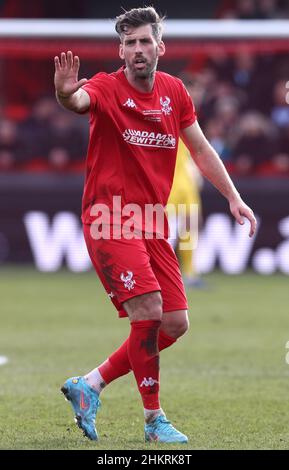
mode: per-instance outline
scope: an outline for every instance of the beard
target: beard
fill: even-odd
[[[158,57],[156,57],[150,62],[144,59],[144,61],[141,65],[141,67],[139,67],[137,63],[134,61],[135,62],[128,64],[127,62],[126,66],[129,70],[132,76],[136,79],[146,80],[151,78],[154,74],[156,70],[158,61]]]

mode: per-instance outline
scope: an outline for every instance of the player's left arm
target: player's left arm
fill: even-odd
[[[249,236],[252,237],[256,230],[257,223],[253,211],[245,204],[233,183],[219,156],[205,137],[197,121],[195,121],[192,125],[186,128],[181,130],[181,137],[188,148],[194,160],[201,172],[227,199],[229,203],[231,213],[240,225],[244,224],[243,216],[248,219],[250,223],[250,231]]]

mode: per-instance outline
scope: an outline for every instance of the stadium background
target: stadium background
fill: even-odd
[[[182,379],[178,406],[188,408],[193,418],[186,423],[188,434],[193,426],[197,434],[192,448],[287,448],[288,436],[285,429],[288,368],[286,361],[289,257],[289,102],[288,23],[275,23],[289,19],[289,2],[285,0],[208,0],[201,2],[151,2],[170,20],[215,20],[214,26],[235,20],[236,30],[230,37],[210,31],[211,24],[199,22],[198,32],[186,37],[179,24],[176,36],[164,36],[168,51],[158,66],[163,70],[181,77],[192,93],[203,130],[220,155],[244,199],[254,208],[259,221],[258,233],[252,241],[248,238],[246,229],[237,226],[229,215],[226,201],[206,182],[202,191],[204,218],[196,256],[197,268],[208,278],[209,292],[188,292],[194,327],[174,355],[164,355],[166,391],[172,391]],[[125,335],[127,325],[114,321],[113,311],[94,275],[84,246],[79,219],[85,154],[88,134],[87,118],[72,115],[55,104],[53,83],[53,56],[64,50],[72,49],[81,59],[80,77],[90,77],[99,70],[112,71],[121,64],[117,56],[118,42],[111,23],[112,37],[85,37],[71,33],[65,38],[57,19],[112,19],[121,12],[120,2],[73,1],[40,1],[0,0],[0,307],[1,329],[0,337],[1,393],[5,399],[0,406],[0,417],[13,408],[5,428],[0,424],[0,448],[92,448],[66,425],[69,415],[55,396],[55,391],[65,376],[93,366],[118,345],[120,336]],[[129,444],[119,437],[112,410],[110,416],[104,415],[102,426],[114,439],[104,438],[103,448],[141,448],[141,438],[135,442],[133,428],[129,434]],[[123,379],[123,392],[108,391],[108,400],[117,407],[117,399],[128,394],[132,402],[117,412],[126,427],[127,414],[139,410],[131,380]],[[51,20],[49,37],[39,34],[21,34],[19,26],[8,22],[16,19]],[[255,23],[265,34],[257,35],[236,33]],[[121,5],[126,8],[142,5],[142,2],[122,1]],[[36,416],[31,415],[31,402],[38,405]],[[55,408],[51,416],[47,395]],[[72,353],[69,341],[79,346]],[[139,415],[132,425],[141,426]],[[91,348],[97,337],[97,351]],[[274,35],[267,34],[273,24]],[[22,426],[25,435],[17,433]]]

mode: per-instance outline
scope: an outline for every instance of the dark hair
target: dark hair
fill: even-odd
[[[134,8],[128,11],[125,11],[123,14],[116,17],[116,22],[115,27],[116,31],[122,39],[122,35],[126,33],[129,28],[136,28],[144,25],[151,24],[152,28],[152,32],[157,42],[161,42],[162,32],[162,22],[165,17],[161,17],[156,11],[153,7],[146,7],[142,8]]]

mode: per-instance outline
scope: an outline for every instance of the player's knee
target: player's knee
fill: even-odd
[[[186,333],[189,328],[189,322],[188,318],[184,318],[186,319],[181,319],[183,320],[179,322],[174,325],[174,337],[177,338],[181,337],[182,336]]]
[[[189,321],[187,317],[183,322],[179,325],[178,332],[179,337],[183,335],[188,331],[189,327]]]
[[[156,320],[161,320],[163,312],[162,305],[162,298],[160,292],[155,292],[147,295],[147,296],[142,304],[140,308],[140,314],[144,315],[147,319]]]
[[[186,333],[189,328],[189,321],[187,317],[188,316],[184,317],[181,317],[176,319],[172,322],[168,322],[163,325],[162,328],[167,335],[172,337],[176,339],[182,336]]]
[[[162,302],[162,298],[160,292],[154,292],[146,294],[131,299],[123,304],[129,316],[130,321],[151,320],[161,321],[163,312]]]

